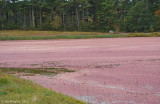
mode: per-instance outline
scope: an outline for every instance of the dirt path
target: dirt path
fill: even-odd
[[[68,68],[77,71],[73,73],[62,74],[55,76],[32,76],[28,77],[22,76],[21,77],[32,80],[42,85],[43,86],[79,99],[96,104],[160,104],[160,38],[113,38],[109,39],[90,39],[68,40],[49,40],[27,41],[0,41],[0,67],[59,67]]]

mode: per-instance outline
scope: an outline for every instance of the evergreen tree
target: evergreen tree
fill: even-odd
[[[147,14],[147,11],[145,3],[146,2],[140,1],[138,2],[128,11],[127,18],[127,31],[134,32],[143,32],[149,29]]]
[[[138,31],[136,32],[153,31],[158,31],[160,26],[159,19],[159,10],[160,0],[0,0],[0,29],[29,29],[52,30],[64,30],[93,31],[107,31],[111,30],[120,31],[127,31],[131,32]]]

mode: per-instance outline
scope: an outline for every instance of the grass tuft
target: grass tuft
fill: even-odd
[[[0,71],[3,72],[11,74],[21,73],[25,73],[25,75],[33,75],[37,74],[46,75],[52,75],[50,74],[55,75],[61,73],[69,72],[73,72],[75,71],[63,68],[0,68]]]
[[[27,80],[21,79],[17,77],[6,74],[2,72],[0,72],[0,85],[1,83],[0,90],[0,104],[19,104],[85,104],[85,103],[78,100],[76,100],[72,98],[56,92],[50,90],[42,87],[41,86],[36,84],[32,82]],[[5,84],[5,88],[4,86]]]

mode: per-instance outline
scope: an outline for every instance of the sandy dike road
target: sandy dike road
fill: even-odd
[[[109,39],[89,39],[67,40],[48,40],[14,41],[0,41],[0,67],[59,67],[71,69],[77,71],[73,73],[60,74],[56,76],[32,76],[28,77],[22,76],[21,77],[31,80],[47,88],[50,88],[58,92],[95,104],[160,104],[160,38],[113,38]]]

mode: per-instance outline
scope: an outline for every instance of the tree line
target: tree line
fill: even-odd
[[[0,30],[7,29],[28,29],[45,30],[80,31],[102,31],[107,32],[111,30],[118,32],[145,32],[160,31],[160,0],[0,0]]]

